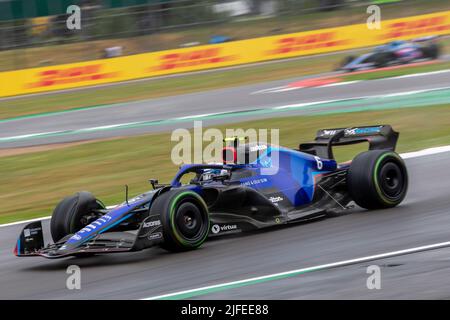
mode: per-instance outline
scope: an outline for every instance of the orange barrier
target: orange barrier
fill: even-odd
[[[317,54],[382,44],[395,39],[408,39],[430,35],[444,35],[450,33],[450,11],[439,13],[382,21],[381,30],[369,30],[365,24],[347,26],[290,34],[237,41],[220,44],[178,49],[107,59],[62,65],[5,72],[0,73],[0,97],[74,88],[142,78],[209,69],[299,56]]]

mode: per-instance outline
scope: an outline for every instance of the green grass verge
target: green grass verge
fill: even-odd
[[[110,205],[124,200],[124,185],[128,184],[130,188],[130,196],[150,189],[147,178],[158,178],[160,182],[168,182],[178,168],[170,162],[170,150],[175,144],[170,142],[170,133],[162,133],[105,141],[95,142],[58,149],[0,158],[2,164],[0,168],[0,183],[3,187],[0,196],[1,206],[0,223],[3,223],[49,215],[58,201],[65,196],[80,190],[88,190]],[[297,147],[299,143],[312,140],[318,128],[338,127],[377,124],[390,124],[401,133],[397,151],[402,152],[416,150],[429,147],[450,144],[450,104],[424,108],[400,109],[340,114],[321,116],[304,116],[277,118],[239,123],[218,128],[222,130],[226,128],[255,128],[280,129],[280,144],[289,147]],[[363,145],[338,148],[336,155],[339,161],[349,160],[357,152],[368,147]]]

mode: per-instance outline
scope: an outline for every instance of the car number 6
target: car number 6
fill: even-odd
[[[318,170],[322,170],[323,166],[323,162],[322,161],[318,156],[314,156],[314,157],[316,161],[317,168]]]

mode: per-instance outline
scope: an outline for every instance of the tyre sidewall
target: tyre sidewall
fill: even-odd
[[[210,224],[208,213],[207,206],[203,199],[196,193],[190,190],[171,190],[157,197],[151,208],[151,214],[160,214],[163,231],[164,242],[163,247],[171,251],[183,251],[197,248],[203,244],[209,234]],[[202,221],[201,231],[197,239],[193,240],[188,239],[181,234],[178,229],[175,222],[175,216],[178,209],[184,202],[192,202],[201,211]]]
[[[353,160],[348,173],[347,181],[349,193],[355,202],[360,206],[367,209],[376,209],[393,207],[399,204],[403,200],[406,195],[408,187],[408,174],[403,159],[396,153],[392,151],[382,150],[372,150],[360,154]],[[391,198],[385,194],[380,185],[379,176],[381,168],[388,162],[395,163],[401,172],[403,180],[403,188],[397,196]]]
[[[408,184],[408,178],[405,165],[403,160],[397,153],[393,152],[388,152],[381,155],[377,159],[373,168],[372,176],[372,180],[376,190],[377,194],[384,203],[388,206],[394,206],[400,203],[404,198],[406,196]],[[403,181],[404,187],[400,194],[392,199],[383,191],[380,185],[380,180],[378,176],[380,172],[383,165],[391,161],[397,164],[398,167],[401,171],[404,180]]]
[[[51,234],[55,243],[67,235],[72,234],[80,230],[83,226],[80,222],[81,218],[95,209],[101,209],[103,207],[91,193],[86,191],[82,191],[71,196],[64,198],[54,209],[50,223]]]

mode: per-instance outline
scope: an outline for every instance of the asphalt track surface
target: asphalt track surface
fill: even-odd
[[[223,237],[209,241],[196,251],[174,254],[159,248],[153,248],[141,252],[57,260],[47,260],[43,258],[17,258],[12,253],[16,238],[23,225],[0,227],[0,299],[137,299],[296,269],[415,247],[450,241],[450,202],[449,191],[450,171],[446,169],[450,158],[450,152],[406,159],[410,180],[410,188],[406,199],[399,207],[380,211],[367,211],[357,208],[342,216],[237,236]],[[316,271],[286,279],[271,281],[192,297],[198,299],[403,299],[450,299],[450,249],[442,248],[321,271]],[[66,269],[69,265],[79,265],[81,269],[81,290],[68,290],[65,286],[67,276]],[[367,277],[366,266],[376,264],[381,267],[381,290],[368,290],[366,286]]]
[[[0,148],[24,147],[29,146],[134,135],[146,133],[171,130],[182,127],[192,127],[193,120],[167,122],[166,119],[177,119],[189,116],[225,112],[236,112],[245,110],[264,109],[293,104],[298,104],[328,100],[351,99],[356,97],[395,94],[412,91],[446,87],[450,87],[450,72],[410,77],[357,82],[345,85],[316,88],[305,88],[297,90],[281,92],[255,93],[259,91],[286,85],[299,79],[289,79],[250,85],[161,98],[120,104],[104,107],[73,111],[9,121],[0,121]],[[220,118],[204,120],[203,126],[207,126],[226,123],[268,117],[268,114],[243,114],[236,118]],[[344,106],[327,106],[322,108],[310,109],[299,109],[271,114],[270,116],[282,116],[310,114],[326,110],[333,110],[337,111]],[[159,124],[136,126],[114,127],[114,125],[146,121],[155,122],[159,120],[164,120]],[[26,136],[50,132],[51,134],[33,138]],[[363,106],[364,102],[352,104],[352,108],[357,108]],[[22,136],[16,140],[8,140],[9,137]],[[52,134],[52,132],[63,132],[70,131],[63,134]],[[89,128],[98,128],[102,130],[90,130]],[[81,129],[82,132],[70,133]]]

